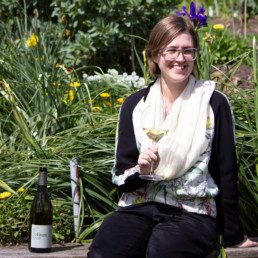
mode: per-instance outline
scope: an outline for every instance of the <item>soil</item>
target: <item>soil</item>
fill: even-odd
[[[250,19],[249,19],[247,23],[246,29],[247,35],[257,35],[258,37],[258,16],[255,17]],[[219,17],[211,17],[213,18],[209,18],[209,22],[210,22],[213,24],[222,24],[227,28],[232,30],[232,19],[223,19]],[[239,20],[234,19],[235,28],[236,34],[241,34],[241,31],[240,24]]]
[[[250,67],[244,64],[241,64],[235,73],[232,77],[232,81],[237,85],[240,87],[252,87],[251,83],[253,79],[253,71],[252,67]],[[258,38],[258,16],[257,16],[249,20],[248,21],[246,31],[247,35],[256,35],[256,38]],[[225,20],[218,17],[213,17],[208,20],[213,24],[222,24],[227,28],[232,30],[232,19]],[[235,19],[234,21],[236,34],[242,35],[241,34],[241,30],[239,21]],[[250,47],[252,47],[252,42],[250,42]],[[258,47],[258,43],[257,41],[257,45]]]

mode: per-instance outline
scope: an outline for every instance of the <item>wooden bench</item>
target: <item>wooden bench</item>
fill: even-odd
[[[227,248],[225,249],[227,257],[228,258],[249,258],[254,257],[258,258],[258,247],[242,248],[234,248],[230,247],[232,248]],[[207,257],[205,258],[216,258],[216,251],[214,251]],[[252,238],[252,240],[258,242],[258,238]]]
[[[61,245],[53,245],[52,247],[52,251],[49,253],[33,253],[28,250],[28,246],[27,244],[23,244],[18,246],[4,247],[0,247],[0,258],[32,258],[41,257],[56,258],[60,257],[65,258],[86,258],[87,256],[88,249],[90,244],[65,243],[67,244]]]
[[[27,244],[23,244],[19,246],[4,247],[0,247],[0,258],[35,258],[37,257],[56,258],[60,257],[65,258],[86,258],[88,250],[90,244],[67,243],[63,245],[53,245],[52,252],[40,254],[41,253],[33,253],[29,252]],[[254,257],[258,258],[258,247],[254,247],[250,248],[226,248],[226,253],[228,258],[249,258]],[[206,258],[211,258],[216,257],[216,251]],[[258,241],[258,238],[253,238],[253,240]]]

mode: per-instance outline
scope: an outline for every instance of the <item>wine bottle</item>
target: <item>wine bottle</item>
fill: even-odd
[[[51,251],[52,239],[52,205],[50,200],[48,196],[47,187],[47,168],[43,167],[40,167],[39,172],[39,177],[38,188],[34,199],[31,206],[30,213],[30,223],[29,246],[29,250],[32,252],[37,252],[42,253]]]

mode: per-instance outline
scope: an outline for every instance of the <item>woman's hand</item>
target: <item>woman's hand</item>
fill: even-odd
[[[231,247],[243,248],[248,247],[254,247],[258,246],[258,242],[253,241],[249,238],[246,236],[245,235],[244,241],[241,243],[237,245]]]
[[[140,174],[149,174],[151,170],[151,167],[154,171],[156,169],[159,163],[160,159],[158,152],[158,148],[156,146],[152,145],[153,146],[149,146],[148,149],[147,149],[140,154],[138,159],[139,171]],[[153,165],[152,163],[153,161]]]

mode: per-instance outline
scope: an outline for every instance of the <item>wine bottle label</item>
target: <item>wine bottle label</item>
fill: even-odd
[[[34,248],[50,248],[52,244],[52,225],[38,225],[32,224],[31,227],[31,247]]]

